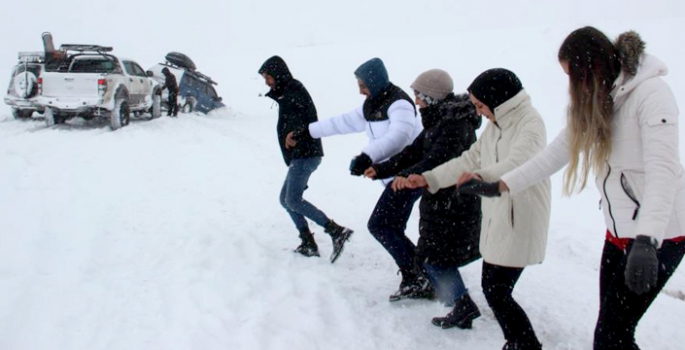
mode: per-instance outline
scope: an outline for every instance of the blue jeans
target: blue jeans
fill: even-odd
[[[329,222],[329,219],[323,212],[303,198],[304,191],[308,188],[307,184],[311,175],[318,167],[322,161],[322,157],[311,157],[313,158],[293,159],[290,164],[280,195],[280,202],[289,214],[297,229],[301,232],[308,229],[308,225],[305,217],[310,219],[319,225],[323,227]]]
[[[456,300],[460,299],[467,291],[460,273],[457,266],[446,266],[444,267],[431,265],[424,262],[423,266],[431,283],[435,288],[438,299],[447,306],[453,307]]]
[[[367,225],[370,232],[382,245],[393,258],[398,266],[402,270],[412,270],[414,265],[415,247],[414,243],[405,235],[406,224],[408,220],[415,202],[420,198],[422,189],[393,191],[391,187],[392,181],[385,188],[374,209]]]

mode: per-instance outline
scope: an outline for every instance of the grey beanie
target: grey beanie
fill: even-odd
[[[437,100],[444,100],[449,94],[453,92],[454,86],[453,81],[449,74],[445,71],[440,69],[432,69],[420,74],[412,84],[410,88]]]

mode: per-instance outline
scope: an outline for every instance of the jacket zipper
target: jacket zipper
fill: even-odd
[[[499,162],[499,143],[502,137],[502,130],[496,122],[495,124],[499,131],[499,135],[495,145],[496,153],[496,162]]]
[[[627,177],[623,174],[625,173],[621,173],[621,186],[628,197],[633,201],[636,206],[636,208],[633,213],[632,220],[636,220],[639,210],[641,206],[639,201],[635,198],[634,194],[632,191],[632,189],[626,188],[627,184]]]
[[[618,238],[620,238],[617,231],[616,224],[611,208],[611,204],[606,191],[606,185],[608,181],[608,179],[611,173],[611,167],[607,161],[607,165],[608,169],[607,174],[603,182],[603,189],[604,195],[606,199],[608,211],[612,221],[614,230],[614,235]]]

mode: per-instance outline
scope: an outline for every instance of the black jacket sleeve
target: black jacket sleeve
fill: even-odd
[[[417,137],[412,144],[406,147],[399,153],[384,162],[372,165],[376,172],[376,179],[382,179],[397,175],[402,170],[420,161],[423,156],[423,148],[425,137],[425,131],[422,131]]]
[[[453,158],[457,157],[470,146],[469,138],[469,134],[472,130],[463,122],[453,122],[437,127],[438,135],[427,142],[428,149],[425,150],[425,156],[412,165],[405,168],[397,174],[401,176],[407,176],[411,174],[419,174],[432,169],[444,163]]]

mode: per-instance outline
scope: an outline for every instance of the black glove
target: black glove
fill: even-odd
[[[307,126],[304,127],[299,129],[294,130],[292,135],[292,139],[297,142],[301,141],[305,139],[311,139],[311,135],[310,134]]]
[[[373,164],[371,159],[366,153],[362,153],[351,160],[349,168],[351,175],[358,176],[363,175],[365,170]]]
[[[656,286],[658,274],[658,260],[656,252],[657,248],[656,243],[652,237],[643,235],[638,235],[635,239],[627,258],[627,263],[625,271],[625,282],[629,289],[639,295],[643,293],[648,292],[651,288]]]
[[[501,196],[499,188],[499,181],[491,183],[476,179],[472,179],[462,184],[458,189],[458,192],[464,194],[470,194],[483,196],[488,197],[497,197]]]

